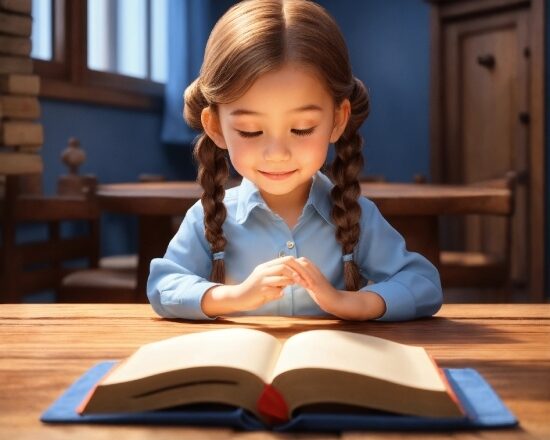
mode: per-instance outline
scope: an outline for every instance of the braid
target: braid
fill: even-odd
[[[225,193],[224,186],[229,174],[228,160],[225,151],[219,148],[204,132],[201,120],[201,111],[209,105],[202,90],[200,76],[188,86],[184,94],[184,118],[190,127],[202,133],[197,137],[193,153],[194,159],[199,163],[198,180],[204,191],[201,197],[201,201],[204,211],[205,236],[210,245],[213,254],[212,269],[210,277],[212,282],[225,283],[225,268],[223,254],[227,241],[223,233],[223,224],[226,218],[227,212],[223,201]]]
[[[362,171],[364,162],[362,152],[363,139],[358,130],[361,125],[368,115],[369,109],[369,98],[363,83],[355,77],[352,93],[350,97],[351,109],[351,115],[346,128],[339,140],[335,142],[336,156],[332,165],[331,174],[335,185],[331,191],[332,207],[332,218],[336,226],[336,238],[342,246],[343,255],[352,254],[360,235],[360,224],[361,210],[358,200],[361,193],[359,181],[359,176]],[[344,276],[346,290],[354,291],[359,289],[363,281],[356,263],[351,259],[345,258],[344,265]]]
[[[205,236],[211,246],[211,250],[213,254],[219,253],[224,251],[227,241],[223,234],[223,224],[226,218],[227,212],[223,200],[225,194],[224,185],[228,177],[229,172],[226,155],[224,151],[217,147],[214,143],[206,134],[199,135],[199,137],[194,149],[194,157],[199,162],[198,180],[204,190],[201,200],[203,206],[204,212]],[[223,258],[214,258],[212,264],[211,281],[220,283],[224,283],[225,277],[225,267]]]

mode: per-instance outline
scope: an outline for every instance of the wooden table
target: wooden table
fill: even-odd
[[[490,206],[495,207],[503,213],[507,211],[510,202],[509,191],[505,189],[447,185],[368,182],[362,184],[362,194],[375,202],[385,217],[405,238],[409,249],[421,253],[437,265],[439,261],[439,236],[438,219],[441,214],[481,214],[487,212]],[[188,208],[200,198],[203,190],[197,182],[155,182],[100,185],[96,193],[102,210],[134,214],[139,216],[139,241],[138,294],[141,300],[145,301],[145,288],[151,259],[163,255],[172,236],[171,217],[185,214]]]
[[[39,421],[40,414],[78,377],[96,362],[107,359],[120,359],[129,355],[142,344],[185,333],[238,326],[245,326],[266,331],[282,340],[298,332],[318,328],[331,328],[373,335],[404,343],[424,346],[443,367],[474,367],[483,375],[520,420],[520,428],[511,430],[446,433],[376,433],[371,432],[316,435],[289,434],[294,438],[397,439],[403,437],[413,439],[505,439],[550,438],[550,304],[525,305],[445,305],[435,318],[402,323],[384,323],[376,322],[354,323],[330,319],[263,317],[246,317],[210,322],[189,322],[159,319],[145,304],[121,305],[7,304],[0,308],[0,322],[0,439],[109,439],[113,438],[134,439],[154,438],[158,440],[168,438],[216,439],[231,438],[255,439],[288,438],[266,432],[248,433],[219,428],[86,425],[46,425]]]

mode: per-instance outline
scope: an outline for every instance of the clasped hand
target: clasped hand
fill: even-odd
[[[267,303],[282,298],[284,288],[293,284],[298,284],[304,287],[314,301],[327,313],[331,313],[332,307],[338,299],[338,292],[326,278],[315,264],[305,257],[297,258],[291,256],[285,256],[261,264],[256,267],[246,280],[237,286],[234,299],[238,301],[240,310],[252,310],[258,308]]]

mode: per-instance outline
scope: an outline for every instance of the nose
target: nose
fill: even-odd
[[[264,159],[270,161],[282,161],[290,159],[290,150],[287,148],[285,140],[280,138],[272,138],[266,146],[264,150]]]

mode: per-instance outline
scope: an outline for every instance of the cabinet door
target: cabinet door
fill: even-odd
[[[528,96],[529,58],[527,27],[528,10],[508,12],[463,19],[445,24],[443,28],[443,56],[444,146],[441,175],[443,180],[450,183],[472,183],[504,176],[508,170],[517,170],[524,181],[528,172],[529,156]],[[451,238],[451,247],[461,249],[498,253],[504,251],[506,236],[504,219],[472,216],[464,222],[454,222],[447,225]],[[512,261],[513,278],[518,281],[526,280],[528,255],[526,226],[528,203],[526,186],[520,183],[517,188],[516,213],[513,220]]]

